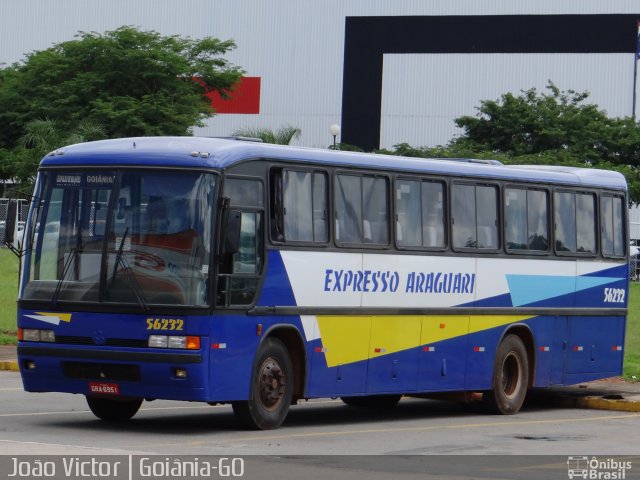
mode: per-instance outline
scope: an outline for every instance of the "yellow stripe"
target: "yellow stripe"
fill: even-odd
[[[66,322],[70,322],[72,314],[68,313],[60,313],[40,312],[34,312],[38,315],[46,316],[51,317],[57,317],[61,319],[59,320]]]
[[[328,366],[332,367],[341,364],[353,363],[368,358],[368,354],[371,325],[371,317],[365,316],[353,316],[349,317],[335,316],[323,316],[317,318],[323,346],[326,350],[325,354]]]
[[[531,316],[503,315],[491,316],[400,316],[318,316],[317,319],[328,367],[351,363],[434,343],[508,324],[519,322],[533,317]]]

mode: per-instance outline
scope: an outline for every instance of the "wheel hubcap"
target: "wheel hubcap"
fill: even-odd
[[[273,358],[269,357],[262,364],[260,370],[260,386],[259,384],[261,402],[264,407],[269,410],[274,410],[279,406],[283,399],[286,387],[286,379],[282,368],[278,361]]]

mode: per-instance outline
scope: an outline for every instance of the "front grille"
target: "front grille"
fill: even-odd
[[[92,363],[86,362],[62,362],[63,373],[66,378],[89,380],[137,381],[140,381],[141,378],[139,366],[135,365],[117,364]]]
[[[55,340],[56,343],[64,344],[85,345],[95,345],[91,337],[69,336],[64,336],[56,335]]]
[[[99,345],[138,348],[143,348],[148,346],[147,340],[111,338],[105,340],[105,342]],[[92,337],[74,336],[62,336],[56,335],[56,343],[74,345],[98,345],[94,341]]]
[[[132,347],[137,348],[148,347],[148,340],[128,339],[107,339],[104,345],[109,346]]]

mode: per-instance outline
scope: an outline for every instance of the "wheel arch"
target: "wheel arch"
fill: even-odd
[[[536,355],[535,342],[533,333],[528,325],[523,323],[514,323],[504,330],[497,345],[499,346],[507,335],[513,334],[519,337],[524,344],[528,359],[528,386],[529,388],[533,387],[535,381],[536,361]]]
[[[295,403],[298,399],[305,398],[305,389],[307,373],[306,351],[301,333],[295,326],[287,324],[276,324],[269,327],[264,333],[260,341],[260,345],[270,338],[275,338],[281,341],[290,354],[294,372],[294,385],[292,403]]]

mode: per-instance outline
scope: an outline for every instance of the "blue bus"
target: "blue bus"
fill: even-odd
[[[628,286],[627,193],[624,177],[611,171],[547,166],[506,166],[494,161],[418,159],[264,144],[234,139],[160,137],[109,140],[69,146],[50,153],[41,161],[24,236],[25,248],[18,303],[18,358],[25,390],[32,392],[65,392],[84,395],[95,416],[108,421],[125,421],[135,415],[143,400],[164,399],[231,404],[238,419],[249,428],[268,429],[280,427],[291,405],[308,398],[339,397],[351,407],[393,407],[403,395],[419,396],[437,392],[482,392],[483,405],[501,415],[518,413],[529,388],[569,384],[618,375],[622,369]]]

